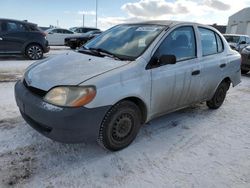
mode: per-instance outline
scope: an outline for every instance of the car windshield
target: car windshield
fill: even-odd
[[[227,42],[234,43],[238,43],[240,39],[240,36],[231,36],[227,35],[229,36],[224,36],[227,41]]]
[[[114,27],[107,31],[88,43],[83,47],[86,49],[94,49],[103,50],[123,59],[133,60],[140,56],[147,48],[150,44],[159,34],[166,26],[154,25],[149,25],[135,24],[127,25],[119,25]]]

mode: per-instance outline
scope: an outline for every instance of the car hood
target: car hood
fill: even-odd
[[[120,67],[125,65],[129,63],[129,61],[120,61],[116,60],[106,57],[98,57],[79,53],[75,52],[72,52],[56,56],[52,58],[38,62],[30,66],[27,70],[24,76],[26,82],[28,86],[30,86],[46,91],[56,86],[63,85],[77,85],[87,80],[104,73]]]

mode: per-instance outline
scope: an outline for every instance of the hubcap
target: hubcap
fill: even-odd
[[[40,59],[42,57],[42,53],[43,53],[40,47],[36,46],[32,46],[28,49],[28,53],[27,51],[29,57],[32,59]]]
[[[113,139],[117,141],[121,141],[128,137],[132,129],[133,125],[133,119],[131,115],[129,114],[122,114],[121,116],[117,118],[113,126],[112,131],[112,135]]]

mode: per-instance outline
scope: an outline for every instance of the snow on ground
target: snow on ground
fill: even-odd
[[[13,90],[14,82],[0,83],[0,187],[45,187],[49,188],[58,187],[143,187],[165,187],[172,188],[194,187],[215,188],[234,187],[245,188],[250,187],[250,124],[249,120],[250,102],[250,76],[242,76],[242,82],[239,86],[230,89],[224,104],[219,110],[209,110],[205,104],[198,104],[174,113],[166,115],[151,122],[143,127],[135,141],[127,148],[121,151],[113,153],[104,150],[94,143],[86,143],[73,145],[54,142],[42,136],[26,124],[21,117],[15,104]]]

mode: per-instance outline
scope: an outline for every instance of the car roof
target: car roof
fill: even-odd
[[[235,34],[222,34],[225,36],[239,36],[250,37],[247,35]]]
[[[0,18],[0,21],[12,21],[26,24],[35,25],[37,26],[37,24],[33,23],[23,20],[24,21],[14,19]]]
[[[156,25],[171,26],[169,25],[173,26],[181,24],[188,24],[197,25],[201,25],[203,24],[199,24],[194,22],[181,21],[169,20],[151,20],[153,21],[148,21],[138,22],[130,23],[133,24],[152,24]],[[208,25],[203,25],[206,26]],[[128,24],[130,24],[129,22]]]
[[[137,22],[131,23],[125,23],[122,25],[137,25],[139,24],[144,25],[142,24],[148,25],[146,24],[153,25],[160,25],[170,27],[174,27],[174,26],[190,24],[190,25],[194,25],[207,28],[213,30],[217,31],[219,34],[219,31],[215,28],[211,26],[207,25],[194,22],[183,21],[167,20],[154,20],[150,21]]]

